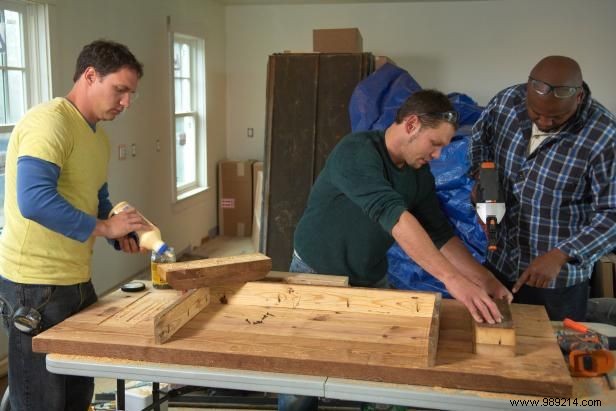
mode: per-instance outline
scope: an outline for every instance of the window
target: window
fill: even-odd
[[[174,142],[173,159],[175,174],[175,188],[174,192],[175,200],[180,200],[202,191],[206,188],[206,129],[205,106],[205,72],[204,41],[198,38],[173,32],[172,51],[173,93],[174,97],[173,112],[173,134]]]
[[[9,137],[16,123],[30,107],[50,98],[50,91],[51,85],[49,69],[47,24],[47,6],[19,0],[0,0],[0,228],[4,225],[3,205],[4,201],[5,161]]]

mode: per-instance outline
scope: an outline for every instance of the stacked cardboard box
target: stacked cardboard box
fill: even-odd
[[[363,40],[358,28],[340,28],[338,29],[317,29],[313,30],[313,51],[325,53],[363,53]]]
[[[251,235],[253,207],[253,189],[252,166],[253,160],[241,161],[224,160],[219,162],[218,181],[219,207],[218,205],[219,233],[223,236],[233,236],[242,237]]]

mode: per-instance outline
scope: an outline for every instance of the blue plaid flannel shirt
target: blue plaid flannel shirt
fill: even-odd
[[[557,134],[544,140],[532,154],[527,154],[532,125],[526,109],[526,83],[504,89],[492,99],[473,128],[469,150],[471,170],[476,170],[482,161],[495,161],[506,198],[506,214],[498,229],[498,250],[487,254],[487,260],[512,281],[517,279],[534,258],[556,247],[573,258],[563,267],[556,279],[550,284],[550,288],[560,288],[575,285],[590,278],[594,264],[598,259],[616,248],[616,117],[590,96],[590,89],[584,84],[585,96],[576,113]]]

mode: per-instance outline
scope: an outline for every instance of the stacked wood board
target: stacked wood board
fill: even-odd
[[[354,288],[328,287],[258,282],[237,286],[215,287],[210,289],[208,306],[183,326],[165,344],[156,344],[151,325],[158,312],[179,294],[173,290],[151,290],[136,294],[115,292],[95,305],[34,338],[33,349],[39,352],[70,354],[183,364],[325,376],[545,396],[572,396],[572,382],[558,347],[549,321],[543,307],[514,305],[512,311],[517,337],[517,356],[497,358],[473,354],[472,321],[464,307],[455,301],[444,300],[438,316],[439,299],[436,294]]]

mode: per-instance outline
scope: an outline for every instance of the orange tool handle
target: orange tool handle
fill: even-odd
[[[586,333],[589,331],[588,327],[584,326],[584,325],[573,320],[569,318],[565,318],[563,321],[563,327],[571,329],[582,333]]]

